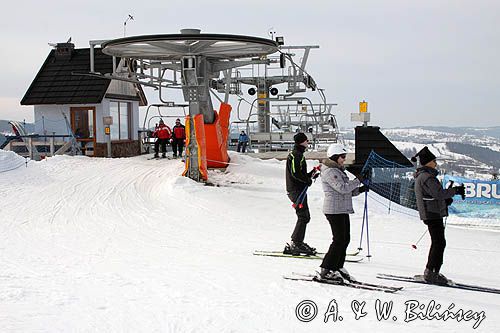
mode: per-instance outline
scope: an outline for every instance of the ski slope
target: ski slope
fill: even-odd
[[[117,159],[59,156],[28,164],[0,174],[0,332],[369,332],[494,332],[500,325],[500,295],[488,294],[431,286],[378,280],[375,273],[422,274],[430,240],[426,234],[415,251],[411,247],[426,229],[417,218],[391,211],[373,199],[369,201],[369,228],[371,260],[346,264],[347,269],[360,281],[405,286],[397,295],[305,282],[283,280],[282,276],[291,272],[312,273],[319,268],[320,261],[252,256],[254,250],[280,250],[289,239],[295,220],[295,214],[284,192],[284,162],[259,160],[243,155],[231,154],[232,165],[225,172],[210,171],[209,179],[218,186],[204,186],[180,176],[184,166],[177,160],[147,160],[146,156]],[[448,243],[443,271],[448,277],[461,282],[500,287],[500,269],[497,259],[500,249],[500,233],[493,231],[451,227],[446,230]],[[485,317],[474,330],[475,321],[419,319],[405,322],[405,303],[412,300],[427,305],[433,300],[444,309],[484,312]],[[330,228],[321,212],[323,197],[320,183],[316,182],[308,191],[312,218],[305,240],[320,251],[326,251],[331,239]],[[357,249],[359,243],[364,196],[354,199],[355,214],[351,216],[351,250]],[[309,322],[298,321],[295,310],[302,300],[314,301],[318,309],[317,317]],[[375,310],[376,301],[393,302],[392,314],[388,320],[378,319]],[[343,321],[323,320],[329,304],[336,304]],[[357,301],[364,305],[365,316],[356,320],[350,306]],[[17,157],[11,156],[0,159],[2,163]],[[368,254],[365,241],[362,255]],[[310,168],[318,162],[309,162]]]

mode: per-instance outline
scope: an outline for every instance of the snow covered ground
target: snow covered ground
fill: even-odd
[[[0,332],[403,332],[495,332],[500,325],[500,295],[472,292],[433,286],[378,280],[375,273],[422,274],[430,241],[427,234],[415,250],[411,247],[426,229],[417,218],[391,211],[373,199],[369,201],[369,223],[371,260],[347,264],[347,268],[358,280],[404,286],[403,291],[393,294],[286,280],[281,276],[293,272],[313,273],[319,267],[320,261],[252,256],[254,250],[280,250],[289,239],[295,220],[294,212],[284,192],[284,162],[257,160],[247,156],[231,154],[233,164],[225,172],[210,171],[210,180],[220,186],[204,186],[180,176],[183,166],[178,160],[147,160],[146,156],[123,159],[112,159],[58,156],[0,173]],[[458,281],[500,288],[500,267],[497,260],[500,250],[499,232],[450,226],[446,230],[448,243],[443,271],[449,277]],[[426,306],[433,300],[441,306],[438,313],[450,308],[454,313],[461,309],[486,316],[476,329],[477,320],[470,321],[417,319],[405,323],[405,302],[414,301]],[[321,212],[323,197],[321,186],[318,181],[308,190],[312,218],[305,241],[323,251],[328,248],[331,238],[329,226]],[[351,251],[359,245],[363,203],[363,197],[359,195],[354,201],[356,213],[351,216]],[[296,307],[303,300],[314,301],[318,309],[318,315],[311,322],[300,322],[296,316]],[[392,315],[386,320],[377,318],[375,310],[376,301],[393,302]],[[342,321],[323,317],[332,299],[336,301]],[[356,301],[364,305],[365,316],[356,320],[351,307]],[[15,155],[0,161],[14,164]]]

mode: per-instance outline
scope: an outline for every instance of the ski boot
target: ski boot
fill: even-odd
[[[341,274],[338,270],[334,271],[329,269],[323,268],[321,268],[321,272],[319,274],[319,279],[322,280],[327,280],[337,284],[345,284],[344,278],[343,278]]]
[[[432,269],[426,268],[424,271],[424,279],[427,283],[439,285],[447,285],[451,283],[451,280],[447,279],[443,274],[439,273],[439,271]]]
[[[284,251],[283,249],[283,254],[294,255],[294,256],[298,256],[301,254],[299,249],[295,246],[294,245],[293,241],[290,245],[288,242],[285,246]]]
[[[310,255],[316,255],[317,253],[316,248],[314,248],[308,245],[307,243],[303,242],[292,242],[292,244],[298,248],[301,254]]]
[[[356,282],[356,279],[343,267],[338,270],[338,271],[343,278],[344,279],[350,282]]]

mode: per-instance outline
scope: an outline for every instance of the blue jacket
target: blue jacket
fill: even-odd
[[[249,140],[248,136],[246,135],[248,134],[240,134],[239,137],[238,142],[248,142]]]

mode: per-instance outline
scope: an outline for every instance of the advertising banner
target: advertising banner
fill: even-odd
[[[454,200],[453,204],[449,207],[449,213],[463,216],[487,218],[498,218],[500,215],[500,180],[493,181],[477,180],[469,179],[461,177],[445,175],[443,179],[443,185],[446,189],[449,185],[450,181],[454,181],[454,186],[461,184],[465,185],[465,201],[458,195],[453,198]]]

